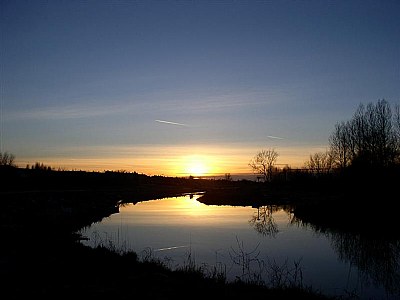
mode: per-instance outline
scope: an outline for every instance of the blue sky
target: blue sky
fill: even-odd
[[[350,119],[360,103],[374,102],[383,98],[393,105],[400,103],[400,1],[5,1],[1,3],[1,149],[13,153],[21,166],[39,161],[66,168],[105,170],[122,169],[153,174],[178,174],[190,172],[184,166],[197,159],[206,165],[209,173],[250,172],[247,163],[259,149],[274,148],[279,154],[278,163],[301,166],[310,154],[327,149],[329,136],[337,122]]]

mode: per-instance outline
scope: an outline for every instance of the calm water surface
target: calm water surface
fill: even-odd
[[[354,294],[363,299],[398,299],[398,291],[393,294],[388,293],[384,286],[399,277],[399,243],[394,245],[395,251],[394,270],[388,279],[384,278],[387,274],[375,274],[380,267],[376,268],[373,264],[382,264],[366,257],[365,262],[357,262],[358,248],[357,240],[353,237],[338,236],[334,233],[319,233],[295,220],[288,208],[271,206],[258,208],[225,206],[208,206],[197,201],[199,195],[179,197],[148,201],[121,206],[119,212],[85,229],[81,233],[90,239],[83,242],[91,246],[104,245],[112,245],[121,250],[133,250],[143,257],[151,255],[164,261],[172,268],[186,265],[191,261],[210,270],[214,267],[225,272],[229,281],[239,277],[245,280],[254,278],[258,275],[269,285],[284,283],[276,281],[275,275],[290,273],[284,279],[298,282],[329,295],[346,296]],[[389,273],[383,268],[382,273]]]

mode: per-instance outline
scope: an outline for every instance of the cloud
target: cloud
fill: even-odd
[[[181,126],[185,126],[187,127],[188,125],[181,123],[173,122],[162,120],[155,120],[155,122],[167,124],[172,125]]]

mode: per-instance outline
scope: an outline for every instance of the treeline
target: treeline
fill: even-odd
[[[346,195],[355,198],[378,198],[382,199],[382,195],[388,199],[395,194],[397,185],[400,180],[400,108],[398,104],[393,107],[385,100],[380,100],[375,103],[360,104],[350,120],[338,122],[329,138],[327,150],[323,152],[318,152],[310,155],[309,159],[305,162],[303,167],[294,169],[288,166],[281,168],[275,166],[277,154],[275,150],[261,151],[255,156],[249,165],[260,175],[258,178],[264,181],[294,192],[305,191],[328,195]]]
[[[358,170],[368,170],[390,168],[400,165],[400,116],[399,105],[392,108],[386,100],[380,100],[376,103],[370,103],[366,105],[360,104],[354,115],[350,120],[338,122],[335,126],[334,130],[329,139],[329,149],[325,152],[320,152],[310,155],[310,159],[305,163],[305,167],[316,172],[338,170],[342,171],[347,169]]]
[[[370,103],[365,106],[361,104],[351,120],[341,122],[336,124],[335,129],[329,140],[330,148],[330,153],[334,165],[342,169],[350,166],[357,167],[387,167],[400,163],[400,119],[399,106],[397,105],[393,114],[391,108],[388,102],[384,100],[380,100],[376,104]]]
[[[117,189],[121,190],[156,190],[167,186],[171,191],[175,190],[179,192],[184,191],[203,191],[209,188],[213,187],[235,185],[235,182],[224,179],[217,180],[176,177],[172,177],[155,175],[152,176],[135,172],[117,171],[107,171],[103,172],[91,171],[63,170],[54,169],[49,166],[38,164],[28,168],[19,168],[15,166],[0,166],[0,192],[15,191],[31,191],[38,190],[42,191],[51,190],[113,190]]]
[[[278,152],[274,149],[261,150],[252,158],[249,164],[254,173],[260,174],[256,179],[266,182],[288,181],[321,178],[353,174],[353,176],[372,176],[389,175],[399,173],[400,163],[400,105],[393,107],[384,99],[374,103],[370,103],[366,105],[360,104],[353,116],[350,120],[338,122],[329,138],[327,150],[323,152],[318,152],[311,155],[302,168],[293,169],[288,166],[281,168],[276,167]]]
[[[284,176],[311,190],[317,190],[328,195],[340,194],[342,199],[349,199],[355,203],[360,202],[365,204],[367,200],[378,201],[385,203],[389,202],[397,192],[397,186],[400,181],[400,117],[399,104],[393,107],[385,100],[380,100],[375,103],[370,103],[366,105],[360,104],[350,120],[338,122],[329,138],[329,147],[326,151],[312,154],[302,170],[284,171],[279,172],[278,178],[282,178],[282,173],[289,173]]]

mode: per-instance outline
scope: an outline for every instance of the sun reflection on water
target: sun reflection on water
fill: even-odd
[[[206,205],[198,201],[202,194],[195,194],[177,197],[139,202],[135,204],[127,204],[120,208],[120,215],[124,217],[124,222],[128,222],[131,224],[153,224],[178,225],[194,225],[198,226],[214,224],[216,223],[221,224],[229,223],[230,224],[239,223],[245,221],[234,217],[247,213],[250,218],[253,208],[249,207],[214,206]],[[110,218],[108,222],[113,222]]]

